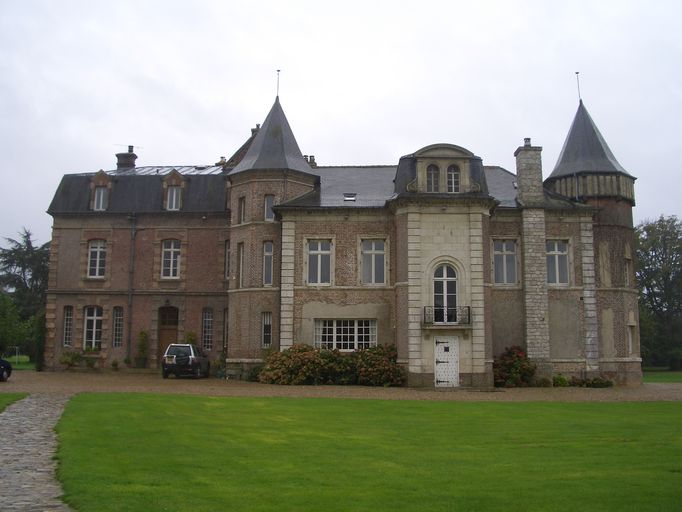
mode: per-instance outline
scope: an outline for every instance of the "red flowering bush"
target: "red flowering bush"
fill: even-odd
[[[536,365],[529,360],[526,354],[521,347],[517,346],[507,347],[499,357],[495,358],[493,365],[494,381],[495,387],[526,387],[532,385],[536,369]]]
[[[403,369],[397,364],[397,352],[395,347],[378,346],[345,355],[337,350],[328,350],[316,349],[309,345],[297,344],[281,352],[274,352],[269,355],[258,377],[261,382],[265,383],[290,385],[305,384],[357,384],[373,386],[398,386],[404,383],[405,378]]]

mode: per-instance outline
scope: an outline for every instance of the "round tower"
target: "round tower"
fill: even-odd
[[[641,384],[641,368],[637,292],[634,273],[634,231],[632,209],[635,205],[634,188],[635,177],[628,173],[616,159],[581,100],[578,109],[554,170],[544,182],[546,188],[558,194],[594,207],[593,228],[594,263],[596,288],[596,308],[599,343],[599,372],[605,377],[613,379],[622,384]]]

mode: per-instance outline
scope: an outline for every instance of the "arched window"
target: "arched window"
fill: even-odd
[[[440,172],[438,166],[432,164],[427,167],[427,186],[426,188],[427,192],[439,192],[439,188]]]
[[[434,294],[434,323],[456,323],[457,319],[457,274],[455,269],[451,265],[445,264],[441,264],[435,269],[433,286]]]
[[[447,170],[447,193],[458,193],[460,190],[460,172],[458,166],[454,165],[450,165]]]

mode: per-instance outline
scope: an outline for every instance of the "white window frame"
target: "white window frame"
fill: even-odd
[[[244,288],[244,244],[245,243],[241,242],[237,244],[237,266],[238,264],[237,273],[237,282],[238,288]]]
[[[272,344],[272,312],[262,312],[261,319],[261,348],[270,348]]]
[[[454,164],[448,166],[446,171],[447,191],[449,193],[459,193],[461,185],[461,177],[460,170],[458,166]]]
[[[457,269],[452,263],[439,263],[434,269],[432,276],[433,292],[433,313],[434,324],[456,324],[459,315],[457,309],[459,290],[458,279],[459,277]],[[448,284],[454,283],[454,294],[448,292]],[[442,290],[438,294],[436,290],[436,283],[441,283]],[[447,269],[452,269],[454,273],[454,277],[448,276]],[[443,277],[437,277],[436,274],[443,267]],[[454,295],[454,304],[450,303],[449,297]],[[454,309],[454,315],[449,316],[449,309]],[[436,305],[439,301],[438,297],[443,305]],[[438,310],[443,310],[439,315]]]
[[[513,238],[494,238],[492,241],[492,252],[493,256],[492,269],[493,274],[492,281],[495,286],[514,286],[519,284],[519,279],[518,240]],[[510,258],[512,261],[512,267],[515,273],[512,280],[508,274]],[[501,282],[497,280],[498,276],[497,269],[501,268],[502,279]],[[508,250],[507,244],[513,244],[513,251]],[[495,244],[502,244],[502,249],[498,250]],[[501,259],[501,267],[498,264]]]
[[[109,189],[108,186],[95,186],[94,194],[93,211],[106,211],[108,208],[108,193]]]
[[[224,267],[224,280],[228,280],[230,276],[230,240],[228,239],[229,240],[225,240],[224,245],[225,256]]]
[[[71,347],[73,342],[73,306],[69,305],[64,306],[63,313],[63,338],[62,342],[64,347]]]
[[[378,286],[387,284],[388,268],[388,239],[380,237],[364,237],[360,239],[360,280],[361,284],[371,286]],[[379,265],[383,273],[383,280],[378,281],[376,276]],[[383,245],[383,249],[376,249],[376,243],[380,241]],[[365,248],[365,243],[372,243],[371,247],[368,249]],[[379,264],[376,262],[380,255],[383,262]],[[368,256],[369,264],[369,271],[367,268],[367,262],[365,256]],[[365,279],[367,270],[369,273],[369,280]]]
[[[181,208],[182,191],[182,187],[177,185],[171,185],[167,187],[167,193],[166,210],[171,211],[179,211]]]
[[[102,329],[103,319],[102,308],[99,306],[86,306],[84,310],[83,349],[86,350],[100,350],[102,341]]]
[[[123,320],[124,320],[123,316],[124,314],[123,307],[119,306],[113,307],[112,320],[112,348],[118,348],[123,346]]]
[[[167,239],[162,241],[161,264],[161,279],[179,279],[180,275],[181,251],[181,241],[177,239]]]
[[[213,308],[207,307],[202,309],[202,346],[204,350],[213,350]]]
[[[434,164],[428,164],[426,171],[426,192],[431,193],[438,193],[440,190],[440,169],[438,165]]]
[[[550,286],[568,286],[571,280],[570,263],[570,240],[564,239],[546,239],[547,283]],[[561,268],[564,267],[565,273],[565,280],[561,280]],[[551,260],[553,261],[554,275],[550,275]],[[565,244],[565,251],[559,250],[559,244]]]
[[[324,237],[306,239],[305,247],[306,251],[305,263],[306,261],[305,276],[306,283],[310,286],[330,286],[333,284],[335,271],[334,266],[334,238]],[[329,272],[329,277],[328,281],[323,281],[323,276],[322,267],[325,260],[328,260]],[[310,274],[312,266],[311,263],[314,258],[316,261],[317,274],[314,281],[311,281]],[[322,249],[320,245],[326,242],[329,244],[329,249]],[[316,248],[311,249],[311,244],[317,244]]]
[[[271,194],[264,195],[264,220],[270,222],[274,221],[275,217],[273,208],[274,204],[275,196]]]
[[[272,286],[273,282],[273,277],[274,267],[273,263],[274,259],[274,243],[271,241],[264,241],[263,244],[263,286],[267,287]]]
[[[242,196],[238,198],[237,219],[237,224],[244,224],[246,221],[246,196]]]
[[[352,352],[361,349],[376,346],[378,337],[376,319],[314,319],[314,346],[321,349],[332,350],[336,349],[342,352]]]
[[[100,239],[90,240],[88,244],[88,278],[97,279],[105,278],[106,268],[106,240]]]

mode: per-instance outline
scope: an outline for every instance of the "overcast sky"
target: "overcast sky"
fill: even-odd
[[[250,128],[263,121],[276,96],[276,69],[281,69],[280,99],[303,154],[314,154],[319,165],[359,164],[397,164],[399,157],[436,142],[456,143],[481,156],[485,165],[500,165],[514,172],[514,152],[526,136],[543,148],[544,177],[552,172],[578,105],[575,71],[580,71],[582,100],[620,163],[637,178],[635,221],[682,213],[680,195],[682,115],[682,1],[461,2],[457,1],[383,2],[261,1],[70,1],[0,0],[0,208],[0,237],[14,237],[25,225],[40,243],[51,239],[51,219],[45,212],[63,174],[115,168],[115,154],[134,144],[140,165],[207,165],[232,154],[249,136]]]

